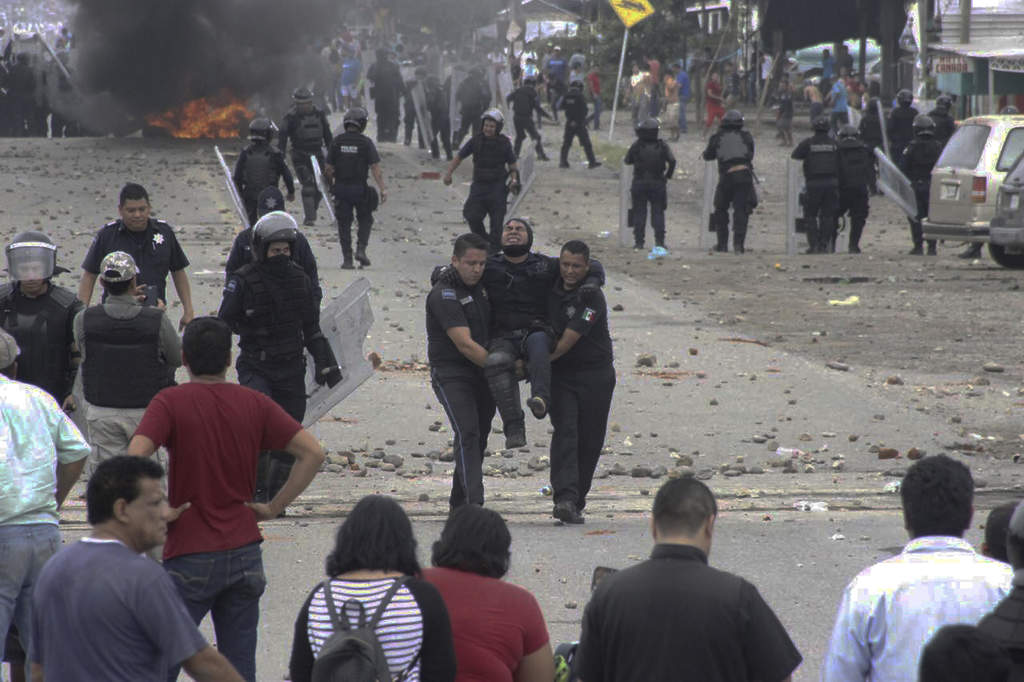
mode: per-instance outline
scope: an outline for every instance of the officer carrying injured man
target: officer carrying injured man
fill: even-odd
[[[319,163],[323,166],[323,149],[331,144],[332,137],[326,114],[314,105],[312,92],[303,86],[293,91],[293,107],[285,116],[281,127],[280,144],[282,154],[287,153],[288,141],[292,142],[291,161],[302,187],[302,198],[304,213],[304,225],[309,226],[315,225],[318,207],[322,197],[317,185],[310,158],[315,155]]]
[[[327,163],[325,170],[326,180],[334,196],[339,238],[343,256],[342,269],[354,269],[351,235],[354,211],[358,222],[357,243],[355,258],[363,268],[371,264],[366,251],[373,223],[373,211],[386,201],[387,195],[380,166],[381,159],[373,142],[363,132],[367,124],[368,113],[359,107],[346,111],[343,118],[343,132],[334,138],[328,146]],[[368,185],[368,175],[371,171],[379,191]]]
[[[249,139],[251,143],[239,154],[232,177],[244,205],[250,227],[255,224],[258,217],[258,199],[263,190],[269,187],[277,188],[279,182],[282,178],[288,192],[288,201],[295,201],[293,173],[288,169],[283,153],[271,145],[275,128],[270,120],[265,118],[256,118],[249,125]]]
[[[443,178],[444,185],[452,185],[452,176],[463,160],[472,156],[474,165],[472,182],[469,195],[463,207],[463,215],[472,232],[490,240],[492,253],[500,250],[509,190],[516,194],[521,188],[516,156],[511,140],[501,133],[505,117],[496,109],[490,109],[482,114],[481,131],[473,135],[460,149],[449,165]],[[489,218],[489,227],[484,226],[484,217]]]
[[[659,138],[660,123],[654,118],[647,118],[636,125],[635,131],[638,139],[631,145],[624,158],[624,163],[634,166],[631,188],[634,250],[643,250],[645,241],[648,207],[650,205],[651,223],[655,238],[655,252],[659,255],[667,255],[665,244],[665,211],[667,204],[667,181],[673,176],[677,161],[668,145]]]
[[[718,160],[719,179],[714,196],[714,212],[711,218],[714,230],[717,234],[717,243],[713,250],[720,252],[728,252],[729,222],[729,206],[733,208],[733,246],[736,253],[741,254],[745,253],[745,241],[749,214],[757,204],[756,192],[753,183],[753,172],[752,165],[755,149],[753,137],[748,131],[743,130],[744,120],[740,111],[730,110],[722,117],[718,131],[712,135],[702,155],[706,161]]]
[[[313,356],[316,382],[333,387],[343,379],[329,341],[322,335],[309,277],[290,257],[299,232],[295,219],[285,212],[271,212],[261,218],[254,227],[252,241],[254,260],[229,276],[218,315],[239,335],[240,352],[236,365],[239,383],[269,396],[300,424],[306,409],[306,368],[303,348]],[[264,502],[273,499],[287,481],[294,459],[288,452],[261,452],[255,501]]]

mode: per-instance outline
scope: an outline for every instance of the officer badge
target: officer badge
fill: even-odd
[[[153,241],[155,245],[159,245],[163,244],[165,240],[163,235],[159,233],[158,233],[153,236]]]
[[[575,314],[576,310],[574,306],[569,305],[566,309],[566,314],[568,318],[572,318]]]

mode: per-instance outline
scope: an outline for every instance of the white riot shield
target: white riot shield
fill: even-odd
[[[410,92],[414,106],[419,132],[425,144],[429,147],[430,142],[433,138],[433,123],[427,106],[424,87],[422,81],[417,81],[416,85],[411,88]]]
[[[487,73],[488,81],[488,85],[491,95],[491,101],[488,108],[494,107],[498,108],[504,113],[505,109],[503,100],[499,93],[497,75],[493,65],[488,64]]]
[[[632,246],[634,242],[634,235],[632,223],[632,206],[631,187],[633,175],[633,165],[623,163],[620,173],[620,191],[619,234],[620,245],[624,247]]]
[[[805,184],[802,169],[802,162],[790,159],[787,163],[786,206],[786,253],[790,256],[796,255],[799,247],[798,242],[800,237],[797,231],[797,220],[803,218],[803,210],[799,198]]]
[[[847,112],[849,125],[859,128],[860,123],[862,116],[860,111],[854,108],[848,108]]]
[[[457,133],[461,124],[461,113],[457,98],[458,87],[467,76],[466,70],[459,66],[453,66],[451,74],[449,101],[449,107],[450,129],[453,136]]]
[[[306,380],[307,402],[303,426],[310,427],[372,375],[374,369],[363,353],[363,343],[374,319],[368,296],[370,283],[368,279],[360,277],[351,284],[320,313],[321,330],[330,343],[343,377],[342,381],[331,389],[314,381],[314,364],[307,352],[307,365]]]
[[[717,161],[706,161],[704,165],[702,212],[699,227],[698,247],[703,250],[710,249],[713,242],[717,244],[717,236],[712,237],[716,233],[710,232],[711,218],[714,211],[714,197],[718,181],[718,172]]]
[[[533,184],[536,175],[535,164],[536,157],[534,151],[528,151],[526,155],[520,159],[518,164],[521,187],[519,194],[514,196],[513,202],[509,207],[507,213],[510,217],[515,216],[518,208],[521,202]]]
[[[230,195],[237,214],[245,229],[250,228],[248,216],[243,203],[239,195],[230,170],[218,146],[214,146],[214,150],[223,172],[227,188]]]
[[[367,112],[368,116],[366,129],[363,133],[369,137],[376,137],[376,125],[375,102],[369,95],[369,82],[365,77],[365,71],[362,79],[361,98],[363,107]]]
[[[890,159],[879,149],[875,149],[875,154],[878,161],[878,170],[877,187],[902,210],[911,218],[916,218],[917,212],[916,194],[910,181]]]
[[[876,106],[880,124],[880,129],[883,142],[883,148],[886,156],[891,158],[891,153],[887,130],[887,123],[882,105],[881,100],[877,98],[876,102]]]
[[[334,210],[333,195],[329,190],[322,173],[319,162],[315,154],[310,157],[316,183],[324,198],[323,204],[331,218],[332,222],[336,222],[336,216]]]

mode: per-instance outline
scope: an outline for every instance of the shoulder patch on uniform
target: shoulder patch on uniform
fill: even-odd
[[[582,319],[586,322],[591,322],[595,317],[595,311],[591,308],[585,308],[582,314]]]
[[[456,293],[454,289],[445,288],[441,290],[442,299],[447,300],[457,300],[458,298]]]
[[[116,224],[120,221],[118,220],[114,220],[105,224],[104,227],[108,227],[118,225]]]
[[[474,300],[472,295],[469,295],[459,300],[462,305],[467,305],[473,302],[473,300]]]
[[[233,293],[237,291],[238,285],[238,279],[234,278],[229,279],[223,290],[227,293]]]

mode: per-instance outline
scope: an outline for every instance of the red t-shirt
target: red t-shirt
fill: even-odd
[[[550,640],[540,607],[531,593],[520,587],[504,581],[467,572],[445,568],[430,568],[423,571],[423,578],[435,586],[441,594],[449,613],[457,661],[456,682],[512,682],[523,657],[537,651]]]
[[[595,96],[599,96],[601,92],[601,87],[599,74],[595,71],[587,75],[590,87]]]
[[[167,448],[169,455],[169,502],[174,508],[190,501],[192,506],[170,525],[163,553],[164,559],[187,554],[233,549],[262,540],[254,513],[245,505],[254,495],[258,452],[262,450],[282,450],[302,427],[270,398],[252,389],[231,383],[190,383],[161,390],[151,401],[136,432]]]

